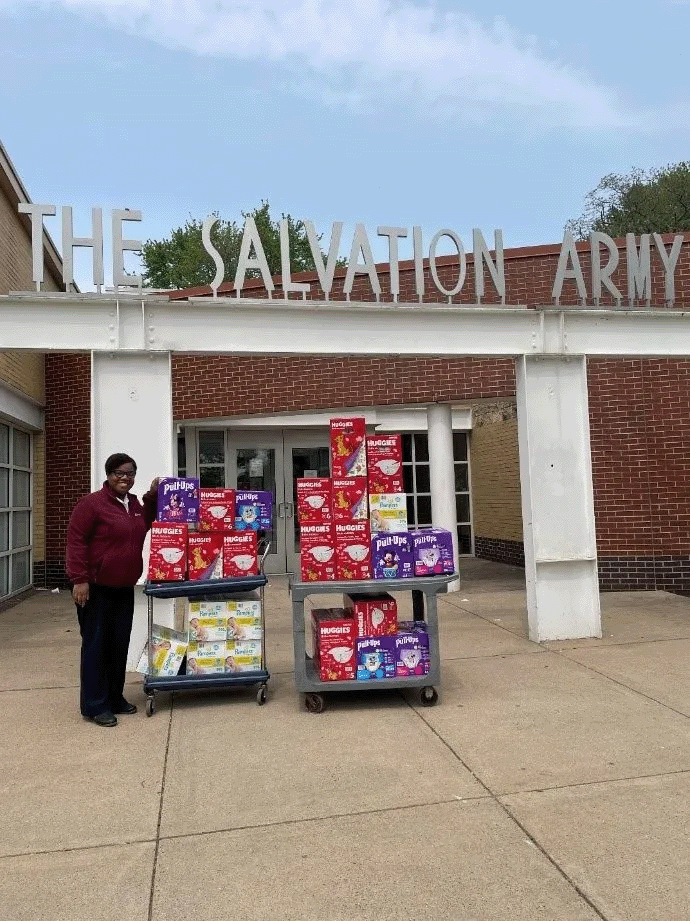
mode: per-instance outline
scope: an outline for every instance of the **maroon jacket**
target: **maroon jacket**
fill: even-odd
[[[73,584],[89,582],[112,587],[126,587],[135,585],[142,573],[143,567],[142,551],[145,537],[155,517],[156,509],[156,495],[148,493],[142,497],[143,504],[130,492],[128,512],[105,481],[101,489],[83,497],[76,505],[70,519],[67,535],[66,568],[68,577]]]

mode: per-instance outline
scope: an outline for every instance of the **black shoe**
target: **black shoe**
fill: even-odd
[[[100,726],[107,727],[113,727],[117,725],[117,719],[113,713],[109,711],[105,711],[94,716],[85,716],[84,718],[95,723]]]
[[[133,714],[137,712],[137,706],[134,704],[132,704],[123,699],[123,700],[119,707],[113,709],[113,714]]]

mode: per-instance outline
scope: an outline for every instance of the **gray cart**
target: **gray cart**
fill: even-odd
[[[440,684],[440,659],[436,594],[446,592],[448,584],[458,579],[457,574],[439,576],[396,579],[353,581],[307,582],[291,581],[290,590],[292,600],[295,671],[295,683],[297,691],[303,693],[306,707],[310,712],[319,713],[325,708],[324,694],[352,691],[420,688],[421,703],[426,706],[433,706],[439,698],[434,685]],[[321,681],[313,661],[306,652],[304,601],[310,595],[356,593],[374,595],[383,592],[412,592],[414,620],[426,622],[429,639],[430,671],[422,676],[382,679],[365,683],[359,680]]]

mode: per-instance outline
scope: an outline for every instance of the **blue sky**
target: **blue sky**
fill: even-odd
[[[480,227],[490,242],[494,227],[503,228],[506,247],[560,241],[565,221],[582,213],[584,197],[605,173],[660,166],[690,157],[687,39],[690,29],[690,0],[659,0],[646,4],[581,0],[576,7],[544,0],[416,3],[375,0],[48,0],[0,0],[0,137],[34,201],[74,205],[75,235],[88,234],[91,206],[141,208],[143,224],[126,226],[127,233],[144,239],[161,237],[190,216],[202,217],[214,210],[231,219],[268,198],[273,212],[313,219],[328,240],[332,220],[345,221],[344,240],[348,251],[354,223],[363,220],[373,239],[377,225],[422,226],[427,241],[442,226],[456,230],[470,251],[472,227]],[[59,224],[54,218],[45,223],[59,246]],[[401,242],[400,258],[411,257],[410,240]],[[378,259],[387,257],[382,240],[374,249]],[[76,259],[79,282],[84,263]]]

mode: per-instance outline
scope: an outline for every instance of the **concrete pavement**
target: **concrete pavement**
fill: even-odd
[[[0,753],[0,909],[14,921],[166,921],[179,915],[249,921],[354,921],[359,918],[499,921],[682,921],[690,898],[690,676],[690,599],[659,592],[602,595],[603,639],[536,644],[526,640],[523,572],[514,568],[467,560],[460,593],[439,597],[443,678],[438,706],[421,708],[417,695],[372,691],[332,697],[324,714],[307,713],[292,686],[291,618],[286,580],[273,577],[267,593],[270,690],[267,706],[257,707],[253,690],[159,694],[155,716],[145,718],[139,677],[132,674],[127,694],[141,709],[110,731],[86,722],[78,715],[78,628],[68,594],[39,593],[0,613]]]

